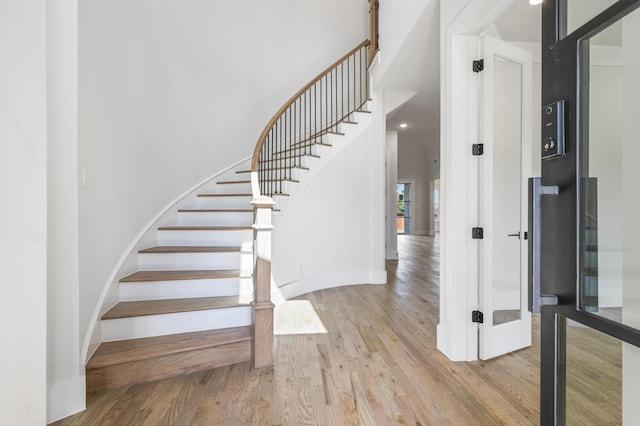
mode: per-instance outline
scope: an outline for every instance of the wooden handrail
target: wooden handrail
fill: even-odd
[[[364,47],[369,46],[370,40],[365,40],[360,44],[335,62],[297,92],[281,107],[267,124],[261,134],[257,142],[253,155],[251,168],[252,172],[257,172],[259,165],[259,157],[268,134],[274,126],[278,120],[300,97],[303,94],[312,87],[333,70],[358,51]],[[260,194],[252,194],[256,196]]]
[[[370,7],[369,12],[370,16],[369,23],[370,32],[369,57],[369,66],[373,61],[375,56],[379,49],[379,42],[378,44],[379,36],[379,0],[369,0]]]

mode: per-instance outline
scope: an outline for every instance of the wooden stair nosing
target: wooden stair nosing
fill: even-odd
[[[322,142],[313,142],[311,143],[301,143],[292,145],[292,147],[288,149],[277,151],[272,153],[272,155],[278,155],[286,153],[293,151],[298,151],[303,149],[310,148],[316,145],[320,146],[331,147],[334,145]]]
[[[178,212],[181,213],[250,213],[254,211],[253,209],[179,209]]]
[[[342,136],[343,136],[346,134],[341,132],[335,131],[329,131],[326,133],[331,134]]]
[[[283,182],[296,183],[300,183],[300,181],[288,178],[277,178],[275,179],[268,179],[260,180],[260,182]]]
[[[241,341],[219,346],[209,347],[152,358],[99,368],[87,369],[86,379],[87,393],[93,393],[99,391],[172,377],[244,362],[251,360],[252,352],[252,346],[251,341]]]
[[[251,276],[249,273],[244,274],[239,270],[172,270],[168,271],[139,271],[129,275],[120,279],[120,283],[138,283],[143,282],[166,281],[197,280],[212,279],[239,278],[247,278]]]
[[[290,159],[294,159],[300,157],[302,157],[321,158],[321,156],[313,154],[301,154],[299,155],[287,157],[282,157],[274,159],[264,160],[259,161],[259,163],[265,163],[282,161]]]
[[[291,169],[310,170],[308,167],[305,167],[297,165],[293,165],[291,166],[287,166],[271,168],[261,169],[264,171],[268,171],[286,169]],[[240,171],[235,172],[239,174],[246,173],[251,173],[251,170],[243,170],[241,171]]]
[[[139,253],[148,254],[161,254],[184,253],[249,253],[252,251],[244,250],[238,246],[155,246],[139,250]]]
[[[283,193],[279,193],[273,192],[275,193],[266,193],[262,195],[268,195],[269,197],[278,196],[284,197],[288,197],[291,195],[289,194]],[[273,211],[278,211],[280,210],[273,209]]]
[[[205,348],[224,345],[241,341],[252,341],[250,326],[237,327],[158,336],[101,343],[85,367],[91,369],[98,368],[147,359]]]
[[[179,299],[168,299],[119,302],[112,308],[102,315],[101,320],[107,320],[129,318],[156,315],[198,311],[249,306],[249,303],[243,303],[238,301],[238,296],[224,296],[222,297],[206,297]]]
[[[253,230],[252,226],[188,226],[167,226],[157,228],[163,231],[236,231]]]
[[[239,184],[249,184],[252,182],[249,180],[244,180],[240,181],[219,181],[216,183],[220,185]]]

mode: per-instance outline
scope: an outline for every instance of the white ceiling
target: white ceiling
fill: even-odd
[[[433,6],[426,9],[380,82],[386,92],[401,91],[400,97],[409,92],[418,92],[415,96],[387,115],[387,130],[398,130],[400,144],[409,143],[427,145],[439,145],[440,130],[440,23],[439,2],[434,2]],[[541,25],[541,7],[529,5],[528,0],[515,0],[495,22],[492,29],[505,41],[540,43]],[[618,0],[568,0],[569,20],[569,29],[573,30]],[[599,45],[620,45],[620,29],[612,28],[594,39]],[[409,124],[405,130],[398,126],[403,122]]]

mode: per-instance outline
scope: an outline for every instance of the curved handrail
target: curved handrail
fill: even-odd
[[[261,133],[254,150],[251,166],[251,176],[252,190],[254,198],[259,197],[263,192],[260,188],[258,172],[260,168],[261,156],[266,152],[275,156],[287,151],[307,151],[311,142],[307,142],[329,131],[355,111],[360,108],[368,98],[368,66],[370,65],[368,55],[369,40],[365,40],[335,62],[294,94],[274,115]],[[306,122],[303,130],[300,123],[293,121],[299,117],[287,118],[286,114],[293,116],[292,112],[299,115],[308,114],[315,128]],[[339,100],[330,100],[336,104],[331,106],[332,111],[329,115],[329,99],[322,99],[322,93],[318,94],[318,85],[321,92],[335,91]],[[278,134],[279,140],[265,150],[265,143],[270,137],[274,130]],[[342,74],[330,81],[326,80],[328,75],[338,74],[338,68]],[[282,121],[282,117],[286,117],[284,122],[289,128],[285,130],[283,123],[278,129],[278,123]],[[354,85],[350,84],[350,74],[352,64],[353,69]],[[348,80],[344,80],[345,63],[347,67]],[[355,85],[356,72],[357,74],[359,88]],[[274,162],[287,162],[280,157]],[[346,93],[346,112],[344,93],[338,93],[339,90]],[[352,103],[349,92],[353,92],[354,98]],[[336,110],[342,109],[339,113],[333,111],[334,105]],[[316,117],[310,116],[312,108]],[[282,168],[290,167],[290,164],[284,164]],[[357,65],[356,60],[361,62],[356,70]],[[301,111],[296,111],[298,103]],[[356,96],[360,102],[356,105]],[[328,114],[323,115],[325,108]],[[324,78],[325,83],[323,88],[322,82]],[[307,103],[307,93],[310,97]],[[313,89],[315,94],[309,91]],[[302,103],[303,96],[305,104]]]

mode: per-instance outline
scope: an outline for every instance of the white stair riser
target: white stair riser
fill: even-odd
[[[320,159],[313,157],[306,156],[302,156],[294,161],[289,160],[285,163],[284,161],[275,161],[266,163],[268,167],[275,168],[273,167],[289,166],[295,164],[299,166],[309,168],[313,168],[314,164],[316,164]]]
[[[251,306],[233,308],[217,309],[189,312],[134,317],[101,321],[102,341],[105,342],[148,337],[226,328],[251,325]]]
[[[196,246],[200,245],[209,246],[235,246],[240,247],[244,251],[251,250],[252,246],[253,230],[249,229],[247,230],[202,231],[162,230],[158,231],[158,244],[164,246]]]
[[[308,171],[304,169],[294,168],[289,170],[285,172],[275,171],[268,171],[269,173],[273,173],[275,176],[279,178],[284,176],[289,179],[296,180],[302,180],[307,172]]]
[[[209,279],[193,280],[158,281],[135,283],[121,283],[119,288],[120,301],[136,301],[170,299],[204,297],[215,297],[239,295],[251,295],[253,291],[253,281],[251,277],[243,278]]]
[[[253,212],[178,212],[178,225],[183,226],[251,226],[253,221]]]
[[[138,257],[138,262],[139,270],[144,271],[197,270],[248,270],[252,269],[253,253],[244,253],[234,252],[232,253],[140,253]]]
[[[293,182],[289,182],[283,181],[285,182],[273,182],[267,183],[267,191],[269,192],[273,191],[277,193],[287,194],[291,194],[297,184]]]
[[[196,203],[196,208],[205,209],[245,209],[252,208],[251,202],[252,200],[252,196],[219,197],[206,197],[198,196]]]
[[[232,184],[226,183],[222,184],[216,184],[216,193],[221,194],[228,194],[251,193],[251,183],[234,183]]]

